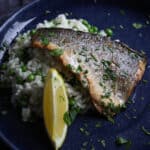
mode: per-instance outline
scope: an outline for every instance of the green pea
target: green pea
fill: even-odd
[[[89,25],[88,21],[83,19],[82,22],[84,25],[88,26]]]
[[[30,31],[30,34],[33,35],[36,33],[36,30],[34,29]]]
[[[31,74],[27,77],[27,81],[31,82],[31,81],[35,80],[35,76],[32,74]]]
[[[112,36],[113,34],[113,33],[112,29],[108,28],[104,30],[106,31],[104,32],[106,32],[108,36]]]

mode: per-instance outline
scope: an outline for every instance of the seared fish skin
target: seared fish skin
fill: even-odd
[[[105,37],[105,38],[95,34],[86,33],[78,31],[74,31],[69,29],[60,29],[52,28],[50,29],[45,28],[41,29],[38,29],[34,35],[32,35],[32,46],[38,48],[45,50],[49,50],[54,57],[59,58],[63,68],[68,68],[79,80],[84,88],[88,89],[93,103],[97,110],[105,115],[109,115],[114,114],[119,110],[118,108],[122,107],[125,103],[136,85],[142,77],[144,73],[146,65],[146,61],[145,57],[138,52],[133,50],[126,45],[119,42],[113,41],[109,38]]]

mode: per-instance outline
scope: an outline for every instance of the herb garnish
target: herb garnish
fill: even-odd
[[[140,29],[144,26],[140,23],[133,23],[132,26],[136,29]]]
[[[111,96],[111,92],[107,91],[109,92],[107,92],[103,95],[101,97],[102,99],[109,98]]]
[[[143,79],[142,81],[144,84],[148,83],[148,80]]]
[[[85,134],[87,136],[91,135],[90,134],[87,130],[81,127],[80,130],[80,132]]]
[[[131,141],[122,137],[117,137],[116,140],[116,144],[119,145],[126,145],[126,149],[129,149],[132,143],[131,142]]]
[[[75,100],[73,97],[69,99],[69,107],[70,107],[68,112],[65,112],[64,116],[63,120],[64,118],[65,123],[69,126],[71,125],[80,111],[80,109],[76,104]]]
[[[119,25],[120,28],[123,29],[124,29],[124,26],[123,25]]]
[[[103,65],[104,69],[103,80],[111,80],[115,81],[117,78],[116,74],[114,72],[111,68],[111,62],[103,59],[101,62]]]
[[[95,150],[94,144],[93,146],[92,144],[91,150]]]
[[[56,34],[54,32],[50,32],[47,34],[51,37],[55,36]]]
[[[22,65],[21,68],[22,72],[26,72],[27,70],[27,66],[26,65]]]
[[[113,124],[115,123],[114,119],[110,116],[108,116],[107,119],[109,121]]]
[[[97,62],[98,61],[96,57],[91,53],[90,54],[93,60]]]
[[[88,145],[88,142],[86,141],[82,143],[82,146],[85,147]]]
[[[105,149],[106,146],[106,141],[103,139],[98,139],[97,142],[101,144]]]
[[[61,49],[55,49],[51,51],[50,50],[50,55],[53,56],[58,56],[62,55],[64,51]]]
[[[104,147],[106,147],[106,143],[104,139],[102,140],[101,141],[101,145]]]
[[[150,131],[149,131],[146,129],[145,128],[143,125],[141,128],[143,132],[147,135],[150,135]]]
[[[70,112],[65,112],[64,116],[64,120],[67,125],[70,126],[72,124],[80,110],[78,107],[76,108],[72,108],[68,111]]]
[[[44,46],[47,46],[49,44],[49,40],[45,37],[41,37],[41,41]]]
[[[69,112],[65,112],[63,119],[64,119],[65,123],[69,126],[70,126],[72,122],[70,117]]]
[[[117,137],[116,142],[118,145],[121,144],[125,144],[129,141],[128,140],[122,137]]]
[[[100,128],[101,126],[101,122],[97,122],[95,125],[96,128]]]
[[[82,72],[82,67],[79,65],[76,70],[77,74],[78,73]]]
[[[120,12],[121,15],[125,15],[125,11],[121,9]]]

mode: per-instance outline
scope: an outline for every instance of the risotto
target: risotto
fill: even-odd
[[[36,29],[32,30],[22,34],[18,35],[13,45],[9,50],[9,55],[8,62],[5,63],[6,68],[5,75],[12,83],[13,94],[12,97],[12,103],[17,107],[21,108],[21,112],[23,121],[27,121],[31,119],[33,113],[39,116],[42,116],[42,103],[43,95],[44,79],[48,71],[51,67],[55,67],[58,63],[53,60],[53,58],[46,54],[42,54],[40,50],[30,47],[31,35],[34,34],[35,30],[39,28],[49,28],[53,27],[62,28],[69,28],[75,30],[86,32],[98,33],[102,36],[108,35],[103,30],[99,32],[96,27],[89,24],[86,20],[80,19],[67,19],[65,15],[61,14],[54,19],[50,21],[45,20],[44,23],[38,23]],[[67,90],[69,99],[73,99],[76,103],[75,105],[80,108],[81,112],[87,111],[91,106],[90,98],[85,91],[81,91],[79,83],[76,83],[75,87],[73,83],[78,81],[74,80],[68,82],[64,76],[65,83]]]

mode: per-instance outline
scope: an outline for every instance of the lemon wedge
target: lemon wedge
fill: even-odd
[[[50,69],[48,72],[45,82],[44,92],[43,107],[43,114],[44,118],[45,126],[47,130],[49,137],[51,140],[56,150],[60,148],[62,145],[65,139],[67,132],[67,125],[64,121],[63,116],[64,118],[64,113],[68,111],[69,108],[68,103],[67,93],[66,91],[64,82],[62,78],[59,74],[55,69]]]

